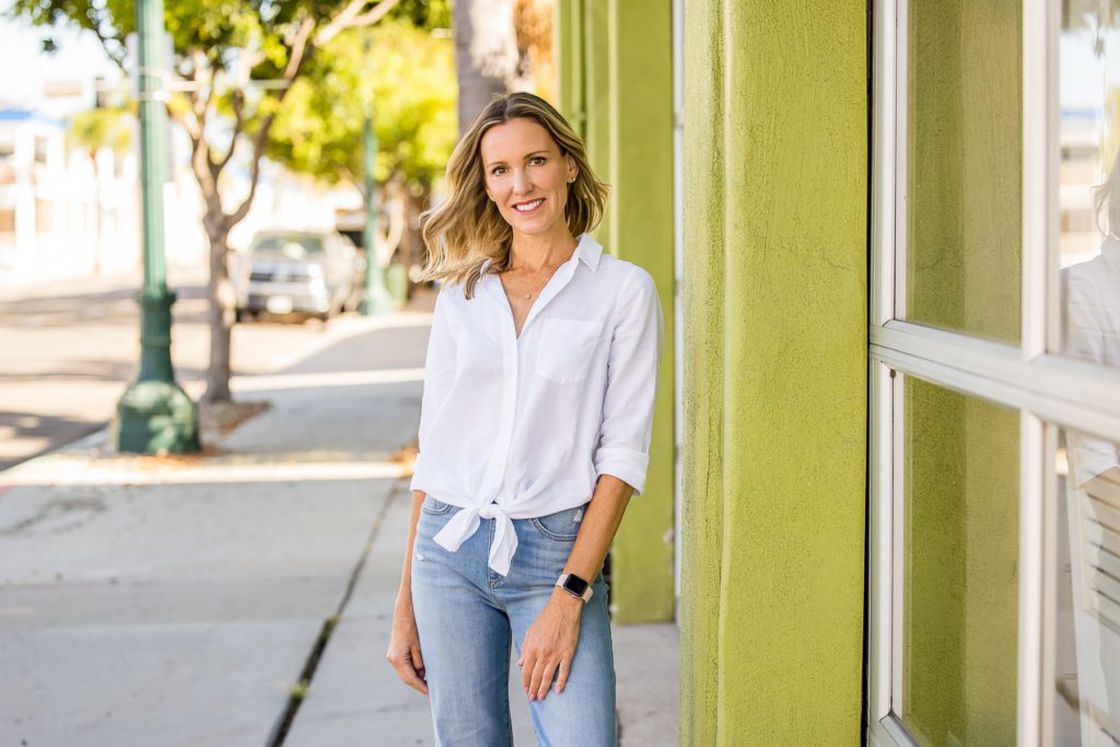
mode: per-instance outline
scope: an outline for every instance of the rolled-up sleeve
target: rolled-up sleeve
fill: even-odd
[[[640,270],[628,285],[620,290],[610,349],[600,437],[594,460],[596,477],[606,474],[616,477],[632,487],[636,496],[643,491],[648,466],[654,406],[663,332],[663,316],[655,284],[648,272]]]
[[[419,449],[410,489],[416,490],[418,484],[424,482],[425,462],[423,457],[425,444],[428,438],[432,422],[448,396],[456,375],[456,345],[448,315],[448,305],[447,294],[451,292],[448,286],[443,286],[437,296],[425,361],[424,381],[418,437]]]

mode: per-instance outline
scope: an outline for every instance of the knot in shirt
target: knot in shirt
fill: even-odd
[[[507,518],[505,513],[501,511],[499,507],[495,503],[491,503],[478,508],[478,513],[479,517],[487,519]]]
[[[433,538],[436,543],[450,552],[457,552],[463,543],[477,532],[482,518],[495,520],[495,534],[489,550],[488,561],[489,567],[503,576],[508,575],[510,566],[518,544],[516,533],[512,520],[496,503],[488,503],[484,505],[460,509]]]

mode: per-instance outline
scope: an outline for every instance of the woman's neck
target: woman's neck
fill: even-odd
[[[534,273],[546,267],[555,267],[567,260],[573,253],[578,243],[566,226],[562,223],[557,230],[544,234],[528,235],[515,232],[511,245],[510,269]]]

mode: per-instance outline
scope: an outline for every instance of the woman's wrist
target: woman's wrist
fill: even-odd
[[[571,611],[574,610],[578,615],[585,603],[584,600],[559,587],[554,587],[551,601],[563,609]]]

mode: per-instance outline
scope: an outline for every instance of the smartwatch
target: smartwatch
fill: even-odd
[[[570,594],[578,598],[582,599],[585,603],[589,601],[593,593],[591,586],[587,581],[572,573],[563,573],[558,579],[555,585],[563,589]]]

